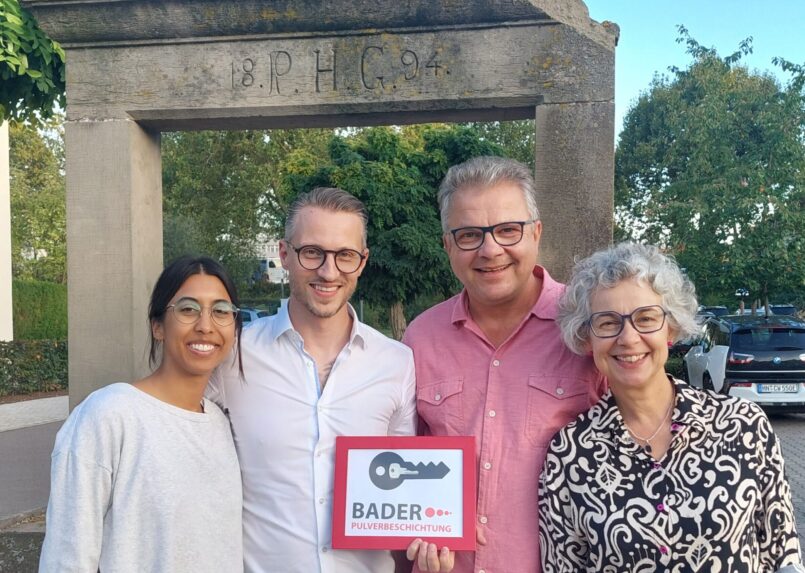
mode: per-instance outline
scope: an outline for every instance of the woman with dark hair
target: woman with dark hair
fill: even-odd
[[[598,252],[577,264],[559,306],[559,324],[565,344],[574,352],[591,354],[598,369],[608,378],[609,390],[598,403],[560,431],[551,442],[542,471],[539,494],[539,533],[544,573],[611,572],[719,572],[744,573],[803,572],[789,486],[784,476],[782,454],[768,418],[757,404],[732,396],[697,390],[665,373],[669,345],[696,332],[694,287],[672,259],[653,246],[625,243]]]
[[[172,262],[159,277],[150,300],[151,365],[159,364],[151,374],[133,383],[115,383],[94,392],[75,408],[59,432],[52,456],[51,493],[47,511],[47,530],[40,562],[40,572],[95,571],[138,572],[149,571],[242,572],[241,482],[238,462],[227,417],[216,405],[202,397],[212,370],[231,355],[232,347],[239,344],[241,326],[236,288],[222,266],[212,259],[184,257]]]

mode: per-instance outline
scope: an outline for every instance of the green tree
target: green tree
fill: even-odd
[[[64,109],[65,105],[64,95],[65,87],[64,53],[60,45],[46,36],[29,13],[21,8],[17,0],[0,0],[0,123],[7,119],[38,121],[38,117],[49,118],[57,108]]]
[[[210,255],[225,264],[240,286],[245,286],[257,268],[257,240],[279,227],[274,218],[277,209],[274,190],[284,175],[286,158],[298,149],[306,149],[313,158],[325,155],[325,145],[331,130],[274,130],[270,131],[187,132],[165,134],[162,141],[163,175],[164,257],[169,260],[186,253]]]
[[[358,294],[371,304],[389,309],[389,320],[394,338],[401,338],[406,326],[405,304],[423,297],[447,297],[458,289],[441,242],[441,229],[436,198],[438,185],[449,166],[480,154],[500,154],[500,148],[479,138],[472,128],[460,126],[422,125],[403,128],[369,128],[347,135],[334,135],[329,144],[329,163],[317,168],[306,154],[293,158],[279,200],[286,206],[300,193],[317,186],[337,186],[363,200],[369,215],[368,238],[370,249],[369,261],[359,283]]]
[[[686,43],[693,62],[685,69],[672,68],[670,77],[655,77],[651,85],[627,113],[616,153],[616,224],[619,237],[656,243],[671,251],[693,279],[703,300],[731,302],[736,288],[744,287],[760,299],[805,287],[805,144],[805,109],[801,82],[793,81],[783,88],[769,73],[751,72],[739,64],[742,57],[751,51],[751,39],[744,41],[736,53],[723,57],[699,44],[680,26],[680,41]]]
[[[10,123],[9,140],[12,248],[12,272],[17,278],[42,280],[61,283],[66,282],[66,237],[65,184],[63,170],[63,153],[60,121],[56,118],[48,123],[48,130],[40,131],[30,125],[14,122]]]
[[[499,146],[505,156],[519,161],[528,166],[533,170],[535,166],[535,120],[528,120],[499,121],[491,122],[480,122],[468,124],[468,126],[475,131],[480,139]]]

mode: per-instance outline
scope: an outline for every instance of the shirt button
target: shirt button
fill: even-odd
[[[563,395],[564,393],[564,389],[562,388],[557,388],[556,390],[556,394],[559,395]]]
[[[660,552],[664,555],[667,555],[669,552],[669,548],[663,545],[659,547]]]
[[[323,546],[321,550],[324,553],[328,552],[328,548],[327,546]]]
[[[490,462],[486,462],[483,464],[483,468],[487,470],[491,469],[492,465]]]
[[[656,462],[653,464],[653,468],[656,469],[661,469],[662,467],[663,466],[659,463]]]
[[[480,516],[479,519],[480,523],[485,524],[488,522],[488,518],[485,516]]]
[[[318,503],[320,504],[324,504],[325,502],[325,498],[319,498]]]
[[[441,400],[441,394],[439,394],[437,393],[434,397],[435,400],[437,401]]]
[[[664,512],[665,510],[665,506],[663,503],[659,503],[658,505],[657,503],[656,509],[661,512]]]
[[[496,359],[491,363],[496,367],[500,365],[500,361]]]
[[[488,417],[494,418],[496,415],[496,411],[494,410],[490,410],[488,414],[490,416]]]

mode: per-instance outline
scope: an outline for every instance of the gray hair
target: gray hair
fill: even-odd
[[[478,156],[450,168],[440,186],[438,196],[442,227],[445,233],[449,231],[448,222],[448,215],[452,196],[459,190],[470,187],[490,188],[504,182],[509,182],[518,186],[523,192],[530,218],[535,220],[539,218],[534,181],[530,168],[515,160],[494,156]]]
[[[573,351],[579,354],[584,353],[586,343],[590,335],[588,323],[591,312],[591,298],[598,289],[613,287],[623,280],[636,279],[650,286],[662,298],[662,305],[668,313],[669,324],[676,330],[676,340],[681,340],[697,333],[699,328],[694,318],[698,308],[694,285],[682,272],[672,257],[664,254],[656,246],[631,243],[621,243],[595,253],[575,265],[569,284],[559,303],[558,321],[565,344]]]
[[[318,187],[308,192],[298,195],[288,208],[285,224],[285,240],[290,240],[294,232],[299,213],[304,207],[315,207],[334,212],[350,213],[359,216],[362,222],[362,233],[363,247],[367,246],[367,235],[368,215],[364,204],[358,198],[339,188]]]

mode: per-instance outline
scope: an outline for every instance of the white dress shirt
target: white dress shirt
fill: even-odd
[[[228,361],[212,376],[207,396],[221,405],[230,418],[243,479],[243,523],[245,572],[250,573],[392,573],[395,566],[389,552],[332,550],[331,542],[335,436],[414,435],[416,427],[415,380],[412,350],[358,321],[352,308],[353,325],[349,340],[336,359],[322,391],[314,359],[305,351],[303,337],[293,328],[286,306],[275,315],[257,320],[242,332],[241,349],[245,380],[240,378],[237,366]]]

